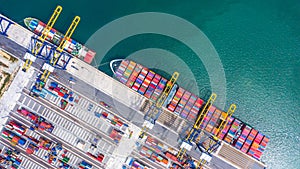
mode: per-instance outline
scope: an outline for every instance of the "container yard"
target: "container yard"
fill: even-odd
[[[28,29],[21,26],[7,17],[0,15],[0,41],[1,49],[17,58],[20,62],[12,83],[1,98],[1,102],[5,103],[1,116],[4,120],[1,130],[0,149],[0,167],[5,168],[61,168],[66,169],[79,168],[83,169],[106,168],[135,168],[139,169],[162,168],[176,169],[185,168],[217,168],[226,163],[226,168],[266,168],[265,164],[260,160],[270,138],[232,115],[235,110],[235,106],[231,106],[227,112],[213,105],[214,93],[209,100],[203,99],[176,84],[179,73],[175,72],[169,80],[151,70],[131,60],[122,60],[112,61],[111,65],[115,78],[110,77],[89,65],[93,59],[96,53],[71,38],[72,34],[81,18],[76,16],[65,34],[59,32],[53,27],[56,20],[62,11],[62,7],[58,6],[47,24],[35,18],[26,18],[24,22]],[[124,93],[129,97],[125,98]],[[236,156],[241,158],[232,158]]]

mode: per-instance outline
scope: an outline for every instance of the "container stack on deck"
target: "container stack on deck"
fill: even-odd
[[[197,95],[192,94],[184,89],[180,87],[179,87],[171,101],[167,105],[168,110],[175,113],[177,115],[178,115],[183,118],[188,120],[190,123],[194,122],[198,114],[198,113],[204,102],[204,101],[196,96]]]
[[[147,68],[143,68],[141,72],[137,78],[132,88],[133,90],[137,91],[141,94],[142,94],[139,90],[141,86],[144,81],[147,74],[148,74],[148,70]],[[123,83],[125,82],[120,81]]]
[[[260,133],[256,130],[234,117],[226,118],[226,113],[222,111],[214,106],[211,106],[203,121],[202,125],[200,127],[215,136],[218,132],[217,128],[222,122],[228,120],[226,127],[218,134],[218,137],[234,147],[251,156],[259,160],[269,140],[269,138]],[[145,67],[128,60],[123,60],[115,73],[116,78],[122,83],[155,102],[159,97],[166,85],[167,80],[159,75]],[[182,118],[187,120],[191,123],[193,123],[197,117],[204,103],[202,99],[182,88],[178,87],[174,96],[165,103],[167,109]]]
[[[191,110],[197,99],[195,95],[191,94],[191,95],[188,101],[187,102],[186,106],[185,106],[180,115],[181,117],[186,119],[188,116]]]
[[[141,65],[131,61],[125,60],[123,60],[120,65],[115,74],[116,78],[122,83],[143,95],[149,99],[156,101],[163,90],[167,82],[167,80],[159,75],[154,73],[153,71],[149,71],[148,68],[146,68]]]
[[[216,126],[217,120],[217,118],[218,120],[221,114],[221,111],[217,109],[216,109],[214,113],[213,112],[212,117],[208,123],[205,129],[206,131],[210,133],[215,133],[212,131],[216,131],[216,128],[213,127]]]

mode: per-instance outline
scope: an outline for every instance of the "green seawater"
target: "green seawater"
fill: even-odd
[[[57,1],[14,1],[2,0],[0,4],[0,12],[21,24],[24,18],[30,16],[38,18],[46,22],[49,18],[53,10],[58,3],[63,7],[63,11],[54,27],[64,33],[75,15],[81,16],[81,21],[72,37],[83,43],[96,31],[106,24],[123,16],[139,12],[160,12],[172,14],[188,20],[202,30],[210,40],[219,54],[225,72],[227,97],[226,108],[233,102],[238,105],[235,115],[271,138],[262,158],[269,168],[280,169],[293,169],[300,168],[300,62],[300,0],[285,1],[281,0],[267,0],[263,1],[257,0],[248,1],[244,0],[226,0],[222,1],[212,0],[197,0],[186,2],[178,0],[168,1],[150,0],[120,0],[103,2],[99,0],[81,1],[69,1],[65,0]],[[104,58],[99,69],[110,74],[107,62],[116,58],[123,58],[136,51],[146,48],[161,48],[171,51],[183,60],[193,72],[199,88],[209,88],[209,78],[202,63],[188,47],[173,39],[158,35],[149,34],[134,36],[123,40],[115,46],[104,56],[96,56]],[[183,78],[185,72],[180,72]],[[99,52],[100,48],[95,50]]]

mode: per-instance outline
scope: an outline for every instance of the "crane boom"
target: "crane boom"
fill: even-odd
[[[203,122],[204,118],[207,114],[214,101],[216,100],[217,95],[214,93],[212,93],[204,108],[202,110],[195,123],[194,124],[194,128],[199,129],[200,129],[200,127]]]
[[[80,17],[79,16],[75,16],[65,35],[63,39],[60,43],[57,49],[60,52],[62,52],[64,48],[65,43],[66,45],[66,40],[67,40],[71,37],[74,32],[80,21]]]
[[[59,56],[64,49],[66,44],[67,44],[66,41],[71,37],[80,21],[80,17],[79,16],[75,16],[65,35],[64,36],[59,45],[54,53],[54,57],[51,59],[51,63],[53,66],[57,63]]]
[[[46,26],[43,30],[41,36],[39,36],[39,40],[42,42],[44,42],[47,37],[49,32],[52,28],[61,12],[62,10],[62,8],[59,4],[54,11],[54,12],[51,17]]]
[[[171,78],[168,82],[165,89],[162,94],[160,98],[158,99],[156,103],[156,107],[161,108],[163,104],[170,92],[173,86],[177,80],[179,76],[179,73],[178,72],[174,72]]]
[[[225,120],[223,120],[219,126],[216,131],[215,137],[216,137],[218,136],[220,131],[221,131],[227,126],[229,118],[230,118],[235,111],[236,110],[236,106],[235,104],[231,104],[226,114]]]

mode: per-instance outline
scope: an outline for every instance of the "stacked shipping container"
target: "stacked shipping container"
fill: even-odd
[[[141,86],[148,72],[148,69],[147,68],[143,68],[141,72],[137,78],[133,86],[132,87],[133,90],[138,91],[138,90]]]
[[[178,115],[180,114],[187,102],[191,94],[190,92],[186,91],[185,91],[182,97],[175,110],[174,113]],[[186,118],[187,116],[188,115],[184,116],[186,115],[181,115],[181,117]]]
[[[252,152],[251,156],[253,156],[255,158],[259,159],[260,157],[258,156],[259,152],[259,145],[261,142],[264,136],[260,133],[258,133],[253,142],[249,150],[249,152]]]
[[[184,90],[185,89],[179,88],[176,93],[171,102],[167,108],[171,111],[173,112],[175,109],[182,96],[184,92]]]
[[[191,95],[188,101],[187,102],[187,103],[184,108],[180,115],[181,117],[186,118],[188,117],[189,113],[195,102],[197,98],[196,99],[195,95],[191,94]]]
[[[161,77],[161,79],[158,85],[154,91],[154,92],[151,97],[151,100],[155,102],[156,100],[157,102],[157,100],[162,92],[163,92],[165,85],[166,87],[167,80],[165,78]]]
[[[234,139],[238,132],[239,127],[241,124],[241,122],[237,119],[235,119],[232,125],[231,126],[231,127],[228,132],[226,137],[225,137],[224,141],[226,141],[226,142],[231,144],[234,140]]]
[[[156,74],[155,75],[152,81],[151,81],[149,86],[144,96],[148,98],[148,99],[151,98],[152,95],[159,82],[160,78],[160,75]]]
[[[198,98],[197,99],[189,114],[187,118],[188,121],[193,122],[194,122],[197,116],[199,111],[200,111],[200,109],[202,106],[204,102],[202,99]]]
[[[132,73],[130,76],[130,77],[126,83],[126,87],[127,86],[131,88],[133,85],[136,79],[143,67],[141,65],[137,64]]]
[[[216,107],[212,106],[210,106],[209,110],[205,117],[204,118],[203,122],[200,126],[201,129],[204,129],[209,121],[211,119],[212,115],[216,109]]]
[[[217,129],[213,127],[218,125],[216,125],[216,124],[219,117],[220,117],[221,113],[221,111],[217,109],[216,109],[212,116],[212,117],[208,123],[205,128],[206,131],[211,133],[213,129]]]
[[[140,88],[138,91],[140,94],[144,95],[144,93],[145,93],[147,89],[150,84],[150,83],[153,78],[155,74],[154,72],[150,70],[147,75]]]
[[[248,149],[249,151],[250,146],[252,143],[257,133],[257,130],[253,129],[252,129],[246,140],[241,149],[242,152],[247,153]],[[251,154],[250,152],[249,154]]]

